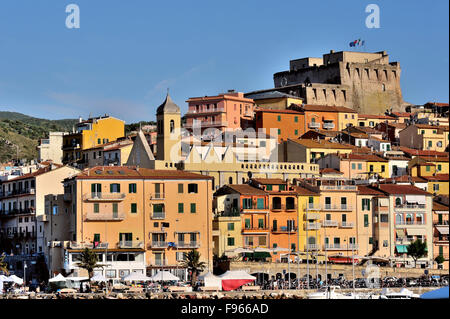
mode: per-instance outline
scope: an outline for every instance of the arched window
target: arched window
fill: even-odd
[[[400,225],[401,223],[402,225],[402,215],[400,214],[396,214],[396,224]]]
[[[412,224],[412,215],[411,214],[407,214],[406,217],[406,224]]]
[[[402,202],[401,203],[401,199],[402,198],[398,197],[395,199],[395,206],[401,206]]]
[[[173,133],[174,129],[174,120],[170,120],[170,133]]]
[[[423,214],[416,214],[416,220],[417,224],[423,224],[424,218],[423,219]]]
[[[308,244],[313,245],[311,244],[316,244],[316,238],[311,236],[311,237],[308,238]]]

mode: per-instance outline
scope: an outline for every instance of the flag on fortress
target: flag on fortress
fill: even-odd
[[[360,46],[364,46],[365,42],[365,40],[357,39],[359,40],[355,40],[349,43],[349,46],[352,47]]]

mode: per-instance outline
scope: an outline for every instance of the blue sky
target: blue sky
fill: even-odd
[[[418,104],[430,101],[448,102],[449,73],[449,4],[447,0],[431,1],[337,1],[331,0],[311,1],[291,0],[269,1],[261,0],[219,1],[215,0],[165,1],[135,0],[131,1],[111,0],[1,0],[0,5],[0,110],[16,111],[43,118],[55,119],[94,116],[106,113],[130,122],[154,119],[156,109],[164,99],[168,86],[172,97],[185,113],[187,106],[185,101],[190,97],[216,94],[231,89],[245,92],[273,87],[273,73],[288,69],[290,59],[312,56],[319,56],[332,50],[348,50],[350,41],[360,38],[366,40],[366,51],[387,51],[391,61],[399,61],[402,68],[402,90],[405,101]],[[367,4],[376,3],[380,8],[380,29],[368,29],[365,25]],[[80,9],[80,29],[67,29],[65,6],[71,3],[77,4]]]

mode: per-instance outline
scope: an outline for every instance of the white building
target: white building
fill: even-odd
[[[63,140],[63,136],[66,132],[50,132],[48,139],[41,139],[38,147],[39,155],[39,162],[51,160],[54,163],[58,164],[62,164],[63,150],[62,152]]]

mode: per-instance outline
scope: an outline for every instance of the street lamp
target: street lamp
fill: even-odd
[[[26,270],[27,266],[26,261],[24,261],[24,287],[26,287]]]

